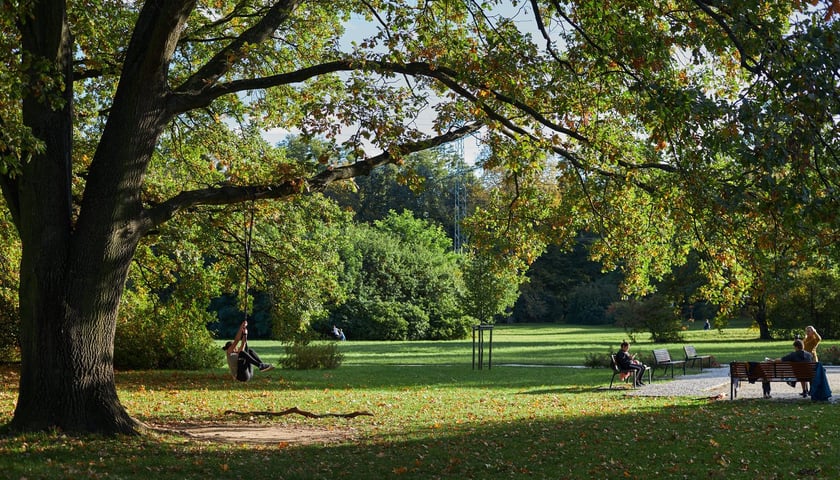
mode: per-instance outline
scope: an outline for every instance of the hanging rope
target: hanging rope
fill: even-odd
[[[250,284],[250,267],[252,243],[252,239],[254,220],[254,205],[252,200],[249,212],[246,212],[245,223],[244,245],[245,251],[245,267],[244,290],[244,320],[248,320],[249,314],[248,299]]]

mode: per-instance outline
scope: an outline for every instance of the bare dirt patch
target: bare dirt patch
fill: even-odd
[[[246,423],[213,423],[211,424],[186,424],[149,426],[154,430],[166,433],[181,435],[198,440],[227,443],[287,444],[291,445],[335,443],[355,439],[357,434],[356,430],[350,427],[319,427],[295,425],[281,425]]]

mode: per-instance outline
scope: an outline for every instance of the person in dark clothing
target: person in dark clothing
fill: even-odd
[[[247,321],[243,321],[233,341],[229,341],[222,347],[225,351],[230,370],[235,379],[243,382],[248,381],[253,377],[253,367],[257,367],[262,372],[273,369],[273,365],[263,362],[255,351],[247,346]]]
[[[635,355],[629,353],[629,344],[626,340],[621,343],[621,348],[616,354],[615,358],[617,364],[621,370],[630,370],[634,371],[635,386],[640,386],[644,385],[643,378],[644,373],[648,367],[641,362],[635,359]]]
[[[798,338],[796,338],[793,343],[794,351],[778,359],[768,361],[806,362],[812,362],[814,357],[808,352],[804,351],[804,344],[802,340]],[[764,398],[771,398],[771,389],[770,382],[762,382]],[[807,382],[803,382],[803,391],[800,395],[803,397],[808,397],[808,389]],[[796,382],[789,382],[795,387]]]

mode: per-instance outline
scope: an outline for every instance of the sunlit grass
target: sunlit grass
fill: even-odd
[[[251,383],[234,382],[224,368],[197,372],[117,372],[120,399],[133,416],[149,424],[170,426],[193,422],[259,422],[289,427],[302,426],[348,431],[352,440],[325,445],[236,445],[200,442],[175,435],[150,433],[140,438],[68,438],[57,432],[0,438],[0,478],[247,478],[252,479],[319,478],[535,478],[558,479],[619,478],[840,478],[840,415],[835,404],[749,400],[711,402],[706,399],[627,397],[621,390],[605,391],[611,374],[605,369],[565,368],[582,364],[585,353],[615,350],[625,333],[611,328],[566,328],[555,325],[498,326],[494,331],[492,368],[472,369],[472,342],[344,342],[339,345],[346,358],[341,368],[325,371],[274,371],[258,374]],[[692,329],[686,332],[688,342],[723,361],[752,359],[789,351],[789,341],[757,342],[756,333],[743,329],[707,332]],[[224,411],[283,410],[293,406],[316,413],[366,411],[373,416],[313,419],[297,416],[246,418],[228,415]],[[17,385],[16,367],[3,367],[0,400],[0,422],[8,422],[13,412]],[[254,347],[271,362],[282,354],[282,344],[252,341]],[[632,350],[647,353],[655,346],[639,338]],[[667,345],[675,357],[682,354],[682,344]]]

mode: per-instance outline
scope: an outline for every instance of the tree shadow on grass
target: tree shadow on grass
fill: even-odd
[[[751,407],[723,402],[675,406],[611,397],[608,410],[602,402],[570,405],[560,401],[552,412],[514,418],[490,408],[480,416],[407,429],[378,422],[350,441],[337,443],[254,443],[245,438],[238,442],[209,442],[176,435],[153,435],[139,438],[103,439],[92,437],[77,439],[55,433],[0,439],[0,463],[7,478],[118,478],[131,479],[232,478],[267,479],[338,478],[357,479],[382,478],[549,478],[554,479],[619,478],[840,478],[840,424],[835,413],[814,406],[803,411],[784,404],[762,405],[761,415],[751,414]],[[311,423],[324,428],[347,423],[320,420]],[[795,417],[798,429],[788,427]]]

